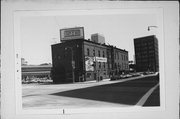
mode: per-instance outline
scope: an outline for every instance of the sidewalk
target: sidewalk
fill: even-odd
[[[143,78],[153,76],[155,76],[155,74],[149,74],[151,75],[146,75],[134,77],[126,78],[112,81],[109,79],[104,79],[100,81],[94,80],[82,82],[76,82],[73,84],[89,84],[94,83],[92,84],[96,83],[96,85],[112,84],[113,83],[124,82],[134,80]]]

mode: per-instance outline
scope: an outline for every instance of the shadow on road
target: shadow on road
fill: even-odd
[[[160,95],[159,90],[160,92],[160,87],[158,86],[154,91],[152,94],[151,96],[150,94],[150,96],[143,106],[160,106]]]
[[[159,82],[158,78],[154,76],[150,77],[148,77],[140,79],[134,80],[118,83],[108,84],[96,86],[80,89],[71,90],[52,94],[50,95],[63,96],[77,98],[92,100],[108,102],[113,103],[131,105],[136,105],[136,104],[147,91],[154,86]],[[154,100],[159,100],[159,98],[158,98]],[[150,105],[149,103],[148,105]]]

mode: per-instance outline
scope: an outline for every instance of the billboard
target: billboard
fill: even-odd
[[[85,59],[85,65],[86,71],[94,71],[94,65],[93,67],[94,62],[94,58],[92,57],[86,56]]]
[[[60,37],[61,41],[69,40],[78,39],[84,39],[84,27],[74,27],[74,28],[60,29]]]

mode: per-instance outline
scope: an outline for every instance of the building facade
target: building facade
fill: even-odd
[[[52,78],[54,83],[76,82],[77,82],[93,80],[97,80],[98,81],[107,78],[109,78],[111,73],[115,72],[118,74],[129,70],[128,61],[128,52],[125,50],[120,49],[113,46],[111,46],[103,44],[89,40],[81,39],[75,39],[73,40],[69,40],[66,42],[61,43],[53,45],[52,46]]]
[[[159,58],[158,51],[158,41],[156,37],[154,36],[156,35],[150,35],[152,36],[148,36],[139,38],[135,38],[134,41],[135,53],[136,67],[136,71],[139,72],[144,72],[148,71],[157,72],[159,71],[159,60],[158,56]]]
[[[53,45],[52,46],[52,72],[51,70],[52,78],[54,83],[73,82],[79,82],[80,78],[79,77],[83,75],[84,71],[83,72],[84,68],[84,54],[83,50],[82,39],[78,39],[76,40],[72,40],[65,42]]]
[[[112,70],[114,71],[115,75],[119,74],[123,74],[129,71],[129,65],[128,52],[125,50],[124,50],[111,46],[111,54]]]

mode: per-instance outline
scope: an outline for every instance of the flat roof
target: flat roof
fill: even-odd
[[[94,44],[103,46],[108,47],[114,48],[124,52],[129,52],[124,49],[117,48],[116,46],[103,44],[98,43],[85,39],[75,39],[73,40],[69,40],[65,42],[61,43],[53,44],[52,46],[63,44],[65,44],[67,42],[75,42],[80,40],[84,42],[88,42]]]
[[[51,69],[52,65],[23,65],[20,67],[25,68],[46,68],[50,67]]]
[[[84,30],[84,27],[72,27],[68,28],[69,27],[65,28],[59,29],[61,30],[68,30],[72,29],[83,28]]]
[[[133,39],[141,39],[151,37],[155,37],[155,35],[148,35],[150,36],[146,36],[135,38]]]
[[[89,42],[95,44],[104,46],[108,47],[112,47],[119,50],[123,51],[127,52],[129,52],[124,49],[117,48],[116,46],[103,44],[98,43],[84,39],[84,41]]]

